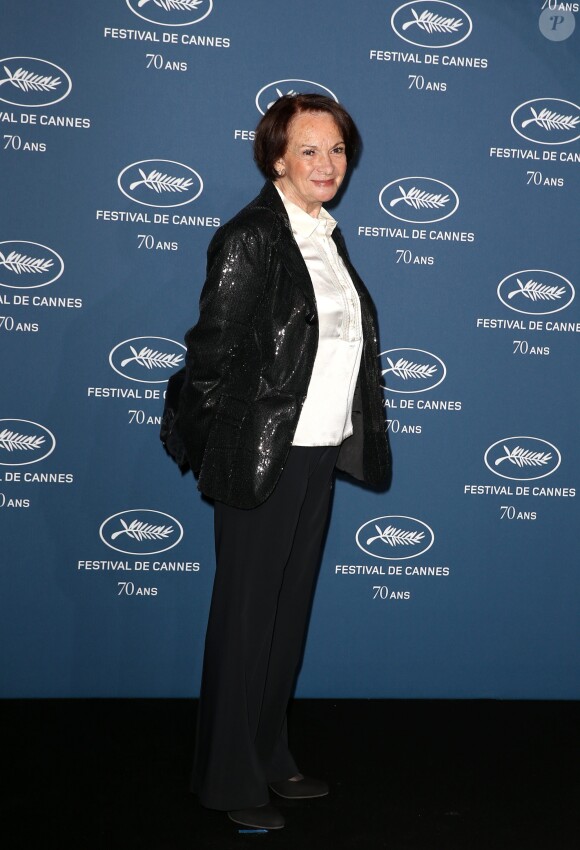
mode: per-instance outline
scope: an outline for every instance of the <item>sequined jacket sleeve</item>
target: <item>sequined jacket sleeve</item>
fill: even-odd
[[[254,321],[267,285],[268,275],[268,230],[272,231],[276,223],[271,215],[266,227],[255,228],[250,224],[233,220],[216,232],[208,249],[206,280],[201,293],[199,321],[186,334],[187,353],[185,382],[181,393],[179,418],[176,426],[188,450],[189,462],[194,472],[198,477],[209,431],[221,400],[227,398],[230,417],[235,415],[236,398],[243,404],[250,387],[240,384],[240,377],[252,381],[252,374],[239,375],[239,364],[244,360],[244,346],[253,343]],[[233,374],[229,367],[233,357],[236,362],[236,386],[232,384]],[[222,402],[220,415],[227,416],[226,405]]]

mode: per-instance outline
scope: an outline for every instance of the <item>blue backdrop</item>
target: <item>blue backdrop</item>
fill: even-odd
[[[580,695],[578,675],[579,298],[580,78],[578,4],[520,0],[317,1],[303,0],[102,0],[96,3],[30,1],[5,7],[0,42],[0,108],[3,210],[0,225],[0,343],[2,370],[0,465],[3,697],[190,696],[198,693],[204,632],[213,576],[212,509],[164,454],[157,438],[165,381],[183,363],[183,334],[195,322],[208,242],[217,228],[258,192],[262,182],[251,157],[251,135],[260,115],[280,93],[321,90],[343,101],[359,125],[365,147],[334,210],[356,265],[372,293],[379,313],[385,405],[394,459],[393,487],[381,495],[339,480],[298,691],[301,696],[574,698]]]

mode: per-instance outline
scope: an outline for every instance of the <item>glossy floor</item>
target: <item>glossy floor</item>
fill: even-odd
[[[185,700],[40,700],[0,702],[4,790],[1,797],[2,845],[8,850],[40,848],[187,850],[273,847],[296,850],[381,850],[576,850],[580,845],[580,808],[579,707],[577,703],[428,701],[296,700],[290,716],[294,755],[305,772],[328,779],[332,790],[328,798],[301,802],[279,801],[288,823],[283,831],[245,835],[223,814],[202,809],[187,788],[192,748],[196,702]]]

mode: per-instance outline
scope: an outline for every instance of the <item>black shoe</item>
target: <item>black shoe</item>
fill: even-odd
[[[283,816],[276,808],[269,804],[257,807],[238,810],[232,810],[227,812],[229,818],[234,822],[241,825],[254,828],[271,830],[276,829],[282,829],[285,825],[285,821]]]
[[[329,792],[329,787],[325,781],[304,776],[297,780],[285,780],[274,782],[269,784],[270,789],[279,796],[288,799],[308,799],[326,796]]]

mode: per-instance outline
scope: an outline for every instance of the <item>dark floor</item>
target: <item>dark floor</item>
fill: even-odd
[[[321,800],[280,804],[288,823],[283,831],[245,836],[223,814],[202,809],[187,790],[196,703],[188,700],[41,700],[0,702],[4,786],[0,807],[2,848],[113,848],[165,850],[247,848],[250,844],[296,850],[326,848],[413,850],[504,850],[556,850],[580,847],[580,811],[579,704],[555,702],[303,700],[292,705],[291,728],[294,755],[304,771],[331,781],[331,795]]]

